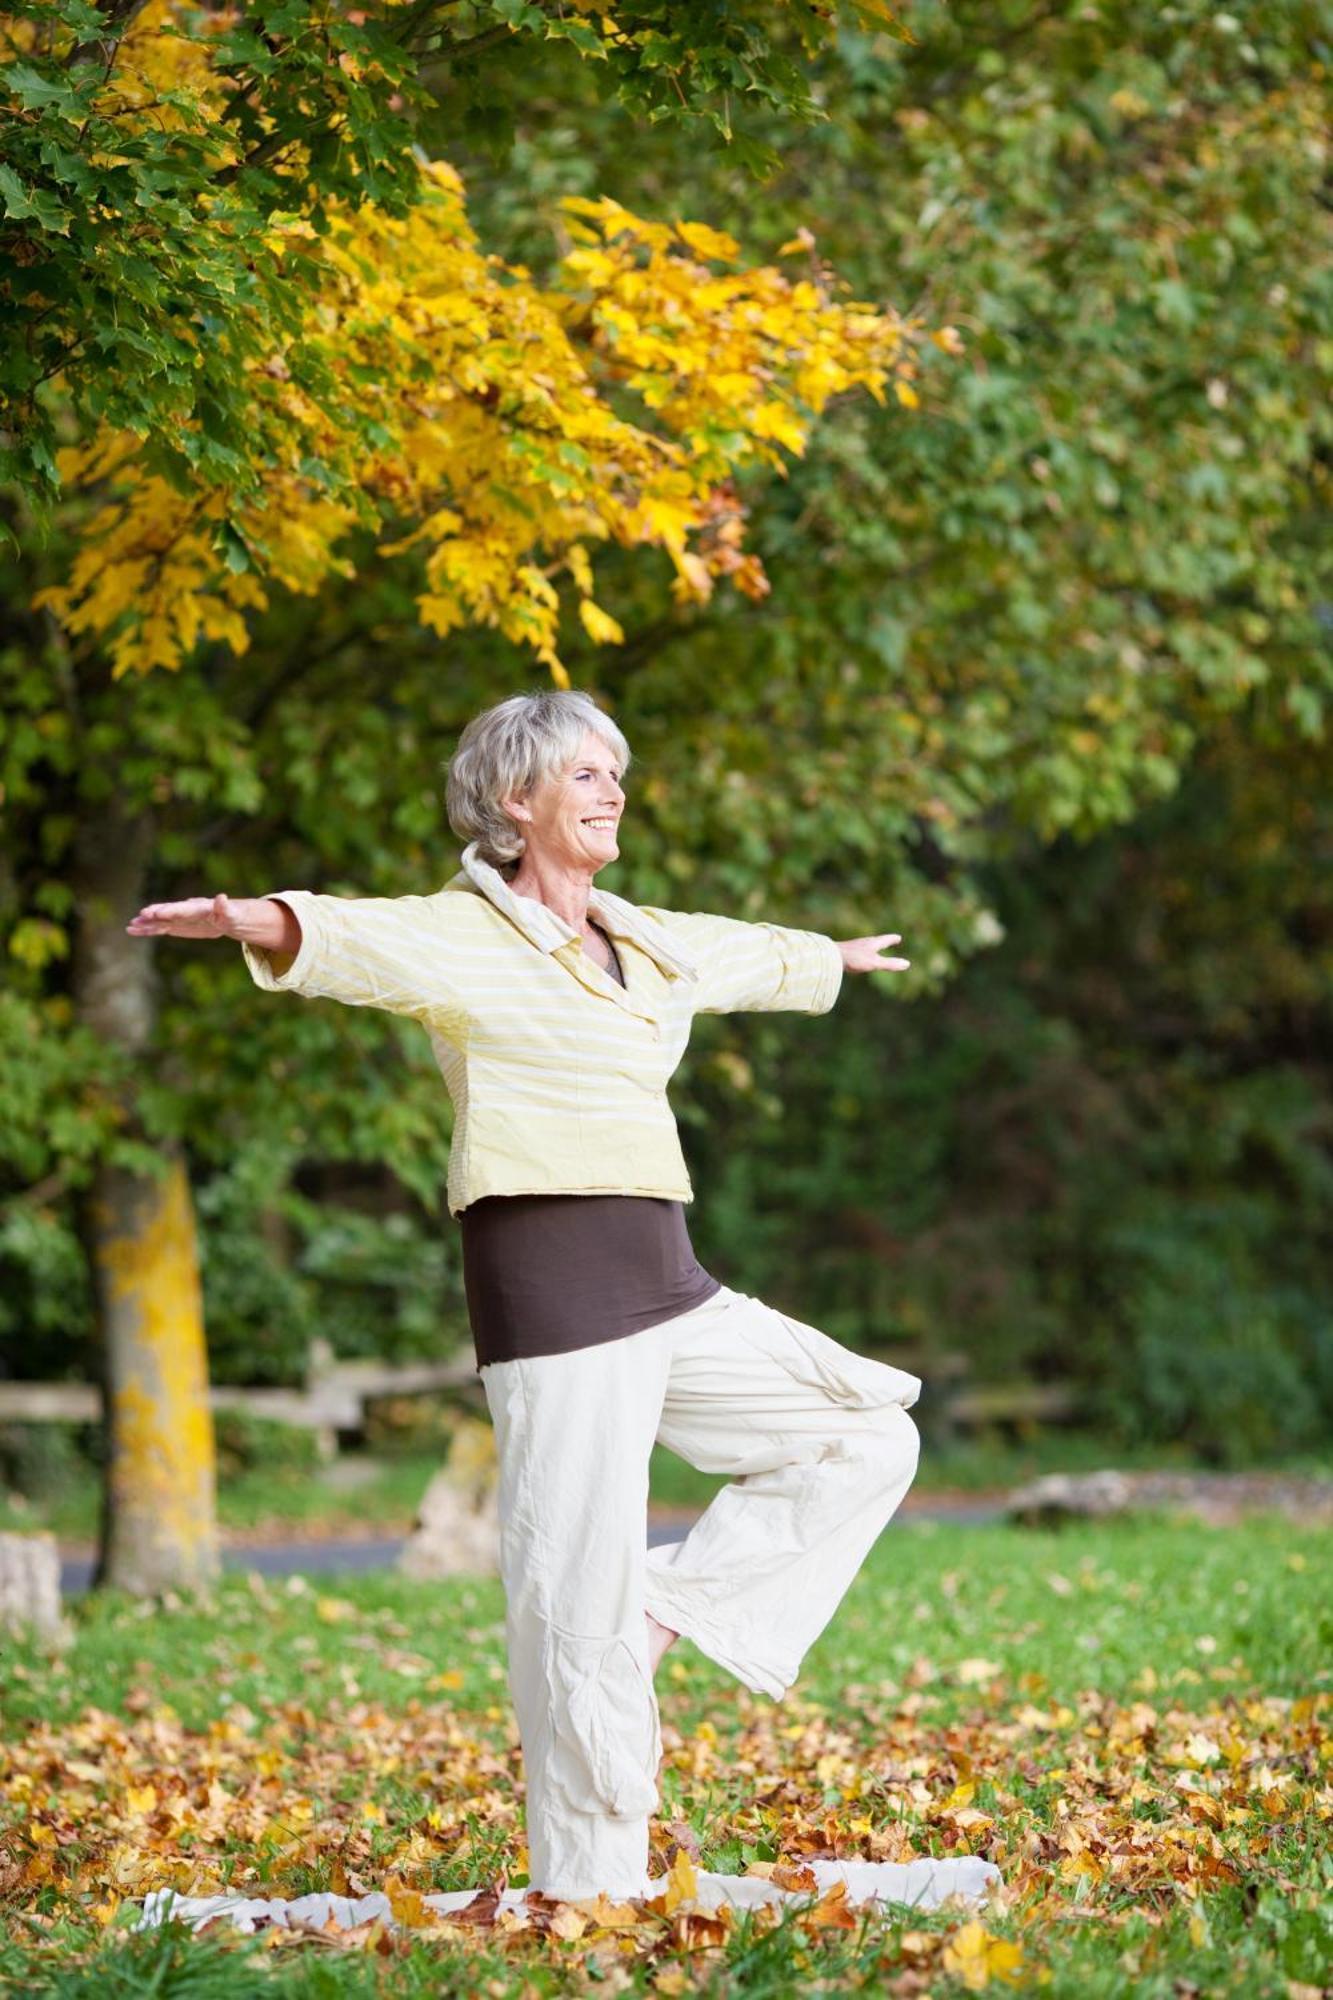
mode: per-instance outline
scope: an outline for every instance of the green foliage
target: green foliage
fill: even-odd
[[[224,486],[237,501],[258,490],[263,453],[256,454],[249,368],[289,343],[292,382],[332,410],[343,406],[337,375],[299,335],[307,297],[271,233],[272,224],[299,215],[323,233],[333,205],[367,201],[401,209],[416,183],[415,140],[434,120],[503,148],[510,123],[484,53],[549,43],[572,68],[586,62],[603,92],[652,122],[708,121],[730,137],[732,106],[751,99],[798,117],[816,116],[803,56],[833,33],[832,13],[810,13],[794,53],[779,44],[783,8],[652,4],[595,16],[518,0],[480,0],[465,6],[371,0],[364,7],[328,10],[303,0],[260,0],[237,14],[143,0],[30,0],[8,11],[0,37],[0,326],[0,476],[39,506],[59,489],[56,449],[71,427],[104,424],[150,439],[152,466],[180,486]],[[737,153],[758,164],[772,155],[737,134]],[[311,460],[307,477],[335,481],[335,468]],[[245,545],[232,533],[228,559],[245,569]],[[146,20],[153,60],[146,70],[138,59]],[[445,94],[442,120],[430,84]]]
[[[54,1200],[46,1204],[16,1200],[0,1218],[0,1268],[5,1274],[0,1290],[0,1343],[7,1354],[48,1357],[60,1374],[70,1362],[88,1362],[86,1339],[93,1308],[88,1272],[67,1208]]]
[[[824,255],[861,295],[912,300],[929,324],[956,323],[967,345],[962,364],[940,357],[920,385],[927,418],[904,427],[870,406],[844,409],[778,491],[763,493],[753,536],[775,588],[761,610],[722,605],[701,630],[664,633],[640,570],[624,586],[639,615],[606,593],[629,634],[630,671],[607,660],[607,684],[666,737],[676,792],[661,816],[681,875],[728,899],[819,881],[846,911],[882,898],[924,978],[941,979],[995,933],[974,866],[1012,839],[1088,836],[1166,795],[1222,715],[1248,708],[1265,734],[1320,741],[1333,670],[1325,607],[1333,597],[1333,545],[1327,535],[1333,266],[1322,211],[1326,96],[1314,9],[1287,4],[1233,31],[1202,1],[1164,11],[1121,0],[1112,6],[1019,12],[997,38],[993,10],[968,5],[914,9],[910,51],[847,33],[820,66],[830,121],[786,139],[782,175],[745,200],[747,240],[777,242],[803,213]],[[666,199],[701,199],[714,167],[643,145],[638,173]],[[773,741],[802,748],[774,783]]]
[[[214,1420],[218,1475],[228,1479],[248,1470],[261,1469],[269,1473],[314,1473],[320,1464],[318,1440],[314,1431],[235,1409],[215,1411]]]
[[[28,1502],[49,1503],[67,1492],[87,1466],[89,1455],[97,1450],[97,1441],[92,1426],[62,1422],[25,1423],[7,1422],[0,1424],[0,1493],[11,1492]]]
[[[961,1349],[984,1380],[1024,1375],[1076,1384],[1111,1445],[1169,1441],[1223,1463],[1325,1445],[1333,1423],[1333,1266],[1321,1220],[1333,1195],[1329,1157],[1330,927],[1327,886],[1306,864],[1329,837],[1314,755],[1261,753],[1244,732],[1225,733],[1172,801],[1142,818],[1131,833],[1020,854],[990,869],[990,889],[1008,932],[1003,946],[972,964],[942,1001],[889,1011],[858,989],[839,999],[836,1031],[743,1037],[766,1090],[737,1093],[724,1065],[701,1061],[696,1080],[696,1247],[721,1278],[776,1299],[855,1345],[907,1344],[925,1355]],[[710,1135],[743,1121],[744,1147],[718,1147]],[[711,1039],[722,1053],[742,1045],[731,1023]]]

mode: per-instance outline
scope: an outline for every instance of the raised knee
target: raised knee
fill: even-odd
[[[919,1461],[921,1440],[919,1428],[907,1410],[900,1405],[888,1405],[880,1412],[875,1434],[879,1447],[876,1455],[886,1478],[892,1482],[903,1481],[910,1482],[915,1475]]]

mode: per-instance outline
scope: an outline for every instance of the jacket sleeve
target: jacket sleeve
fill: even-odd
[[[435,897],[343,898],[305,890],[265,892],[294,911],[301,926],[301,945],[294,959],[279,973],[268,951],[243,942],[243,956],[254,983],[267,992],[293,992],[309,998],[330,998],[350,1005],[374,1007],[441,1027],[460,1010],[460,976],[444,919]]]
[[[824,934],[762,922],[750,922],[709,914],[655,910],[649,913],[663,923],[698,966],[699,979],[694,1011],[708,1013],[792,1010],[816,1015],[830,1011],[839,995],[844,968],[837,944]]]

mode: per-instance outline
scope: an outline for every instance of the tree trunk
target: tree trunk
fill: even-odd
[[[218,1572],[214,1446],[194,1216],[184,1158],[175,1147],[164,1149],[163,1176],[101,1164],[83,1206],[82,1229],[94,1277],[104,1371],[106,1442],[100,1554],[94,1581],[145,1595],[171,1588],[206,1588]],[[154,1019],[152,947],[123,928],[143,900],[153,830],[147,817],[127,820],[110,807],[84,824],[78,842],[77,887],[79,926],[73,965],[74,998],[79,1020],[135,1059],[147,1055]]]

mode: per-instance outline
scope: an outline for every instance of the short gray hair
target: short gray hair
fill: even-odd
[[[521,796],[574,759],[586,732],[592,730],[619,758],[623,776],[631,755],[626,739],[614,721],[586,693],[576,690],[553,690],[513,696],[479,713],[466,725],[447,767],[446,808],[451,829],[467,843],[476,841],[480,858],[498,869],[517,861],[524,849],[524,835],[500,802],[507,796]]]

